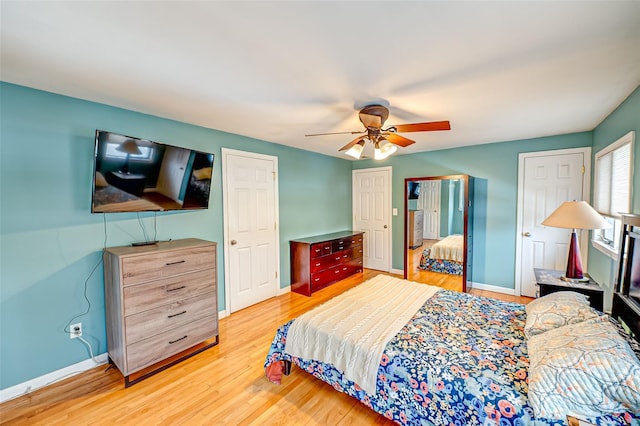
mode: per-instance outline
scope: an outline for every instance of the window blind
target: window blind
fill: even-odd
[[[631,176],[632,137],[627,138],[625,137],[596,154],[595,201],[594,206],[597,211],[603,215],[618,218],[621,213],[629,212],[630,202]]]

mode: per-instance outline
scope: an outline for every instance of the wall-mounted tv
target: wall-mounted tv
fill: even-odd
[[[139,138],[96,129],[95,140],[91,213],[187,210],[207,209],[209,204],[214,154],[197,151]]]
[[[408,184],[408,199],[417,199],[419,198],[420,188],[420,182],[418,181],[409,181]]]

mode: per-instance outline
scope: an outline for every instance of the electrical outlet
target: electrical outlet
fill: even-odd
[[[70,338],[73,339],[82,336],[82,324],[80,323],[75,323],[77,324],[72,324],[70,327]]]

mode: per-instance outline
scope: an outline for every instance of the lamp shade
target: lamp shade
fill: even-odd
[[[135,141],[131,139],[129,139],[120,144],[117,148],[116,146],[116,150],[129,154],[135,154],[139,155],[143,153],[141,151],[138,147]]]
[[[562,204],[548,217],[542,223],[542,225],[552,227],[572,229],[601,229],[610,228],[611,226],[602,216],[585,201],[567,201]]]
[[[354,157],[355,159],[359,159],[363,151],[364,146],[365,142],[362,140],[357,143],[357,144],[353,145],[350,149],[345,152],[345,154]]]

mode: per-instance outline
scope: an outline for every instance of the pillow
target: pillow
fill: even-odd
[[[211,179],[212,173],[212,168],[210,167],[206,167],[204,168],[193,171],[193,175],[197,181],[198,180]]]
[[[95,186],[98,187],[104,187],[108,186],[108,184],[105,178],[101,172],[97,171],[95,175]]]
[[[587,296],[573,292],[556,292],[535,300],[526,305],[525,309],[527,316],[524,330],[527,337],[529,338],[535,335],[566,325],[578,323],[601,315],[597,311],[589,306]]]
[[[555,419],[565,419],[567,415],[582,417],[598,417],[609,414],[628,412],[640,413],[640,363],[629,346],[618,333],[614,326],[603,316],[580,323],[557,328],[532,337],[528,341],[528,349],[530,360],[528,398],[536,417]]]

